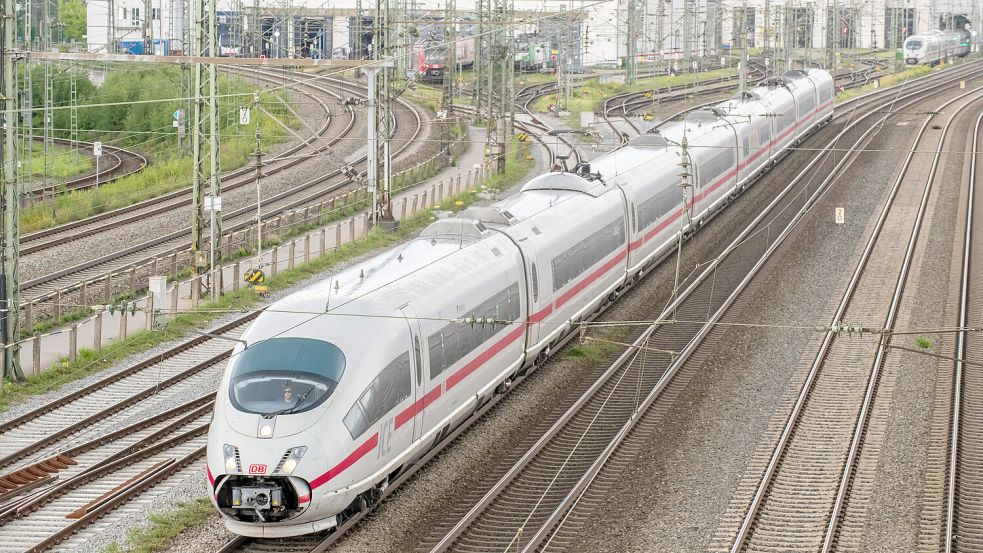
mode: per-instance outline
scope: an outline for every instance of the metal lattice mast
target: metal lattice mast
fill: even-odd
[[[232,39],[229,46],[234,49],[235,56],[240,57],[244,57],[246,52],[245,47],[246,41],[244,24],[245,20],[242,0],[233,0],[232,16],[233,20],[231,29]]]
[[[70,64],[70,137],[72,144],[72,148],[75,160],[79,160],[79,125],[78,102],[78,83],[77,79],[78,69],[78,63],[74,61]],[[77,50],[76,46],[73,50]]]
[[[484,21],[485,17],[484,13],[485,5],[489,0],[475,0],[475,17],[477,20],[477,33],[474,44],[474,52],[475,60],[473,65],[472,104],[475,109],[476,120],[481,121],[484,117],[483,113],[484,79],[485,65],[488,59],[486,50],[487,38],[485,35],[486,27]]]
[[[52,106],[54,101],[53,92],[53,82],[52,61],[43,59],[42,63],[43,71],[43,99],[42,114],[43,136],[43,181],[42,186],[49,186],[53,177],[53,159],[54,151],[52,117]],[[51,34],[52,28],[52,22],[50,10],[50,0],[43,0],[42,8],[41,43],[41,51],[50,51],[52,46]],[[52,192],[52,202],[55,196]]]
[[[513,26],[493,23],[489,27],[489,59],[487,75],[488,84],[487,91],[488,121],[486,139],[489,156],[494,160],[496,171],[502,174],[505,170],[506,155],[513,122],[514,88],[514,36]],[[494,0],[494,5],[491,1],[484,3],[488,10],[482,15],[490,22],[512,21],[513,12],[512,0]]]
[[[637,80],[637,41],[638,37],[637,32],[638,27],[637,16],[637,0],[627,0],[626,33],[626,84],[630,86],[636,84]]]
[[[250,25],[251,34],[250,43],[251,47],[250,56],[255,58],[260,56],[262,52],[261,36],[260,32],[261,30],[260,15],[259,0],[254,0],[252,6],[252,21]]]
[[[114,0],[107,0],[107,31],[106,52],[112,54],[116,53],[116,9]]]
[[[497,0],[485,0],[483,17],[486,25],[485,29],[488,34],[487,44],[488,60],[488,66],[485,72],[486,82],[486,96],[488,129],[494,131],[497,126],[497,117],[499,110],[497,95],[496,80],[500,76],[499,58],[501,34],[495,23],[495,9]]]
[[[21,88],[21,99],[22,119],[20,160],[30,166],[33,143],[33,99],[32,66],[30,54],[33,43],[33,26],[34,6],[32,0],[28,0],[24,14],[24,33],[23,46],[26,53],[23,75],[23,84]],[[24,180],[30,182],[32,171],[17,171],[16,180],[19,191],[24,184]],[[28,196],[33,199],[33,194]]]
[[[356,0],[356,6],[354,22],[354,38],[352,51],[350,57],[352,59],[363,59],[364,55],[364,20],[362,2],[361,0]]]
[[[770,7],[771,9],[770,0],[765,0],[764,5],[764,23],[762,31],[763,33],[763,51],[765,55],[770,55],[771,42],[770,38],[771,32]]]
[[[0,153],[0,184],[3,188],[2,213],[4,232],[1,285],[3,297],[0,307],[4,308],[2,320],[4,350],[2,375],[9,380],[22,380],[24,376],[19,365],[17,339],[19,327],[19,275],[18,271],[19,253],[19,200],[16,179],[16,150],[17,146],[16,119],[16,62],[20,59],[15,49],[16,5],[15,0],[2,0],[3,11],[0,15],[0,24],[2,28],[2,44],[0,48],[0,72],[2,76],[3,90],[0,96],[0,110],[2,114],[4,140]]]
[[[152,17],[153,9],[152,0],[143,0],[143,9],[144,11],[141,24],[144,46],[144,54],[153,54],[154,50]]]
[[[188,129],[190,120],[193,124],[195,80],[195,66],[191,64],[181,64],[180,68],[181,78],[181,99],[179,113],[178,146],[181,155],[193,152],[194,139],[188,139]],[[180,5],[180,36],[182,53],[187,54],[197,51],[194,30],[191,0],[171,0]]]
[[[692,7],[692,0],[684,0],[683,4],[682,27],[682,54],[684,59],[688,58],[692,55],[694,35],[693,30],[693,25],[694,17]]]
[[[743,49],[739,73],[740,84],[739,85],[742,99],[746,91],[747,81],[747,75],[749,59],[748,44],[747,13],[747,0],[743,0],[742,4],[741,19],[741,33]]]
[[[456,0],[446,0],[444,17],[446,24],[444,28],[444,43],[446,44],[444,70],[442,78],[442,91],[441,108],[449,115],[453,110],[453,103],[456,92],[457,57],[456,48],[457,31],[456,12]]]
[[[558,35],[557,62],[556,72],[557,78],[557,112],[566,110],[568,106],[567,86],[569,66],[568,62],[569,52],[569,21],[564,5],[560,5],[560,11],[561,15],[557,18],[561,22]]]
[[[393,78],[392,73],[396,64],[393,59],[393,54],[399,51],[401,39],[394,23],[395,11],[388,0],[377,0],[373,20],[372,59],[377,61],[365,71],[369,82],[369,111],[367,183],[372,192],[373,201],[372,222],[393,221],[390,205],[390,139],[394,130],[391,105]]]
[[[192,232],[192,247],[195,252],[202,252],[204,244],[204,184],[207,179],[210,184],[210,192],[213,197],[219,197],[219,148],[217,90],[217,68],[215,64],[195,63],[193,68],[194,80],[193,120],[194,128],[192,143],[193,167]],[[215,0],[197,0],[194,16],[195,56],[216,55],[218,51]],[[209,171],[205,171],[205,159],[204,144],[207,139],[209,146]],[[216,225],[212,230],[215,237],[220,237],[221,217],[215,217]],[[197,269],[204,264],[200,256],[193,265]]]

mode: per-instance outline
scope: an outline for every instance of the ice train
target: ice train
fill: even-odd
[[[952,31],[935,30],[923,35],[914,35],[907,38],[903,44],[903,57],[907,65],[934,65],[940,62],[968,55],[971,50],[971,32],[961,29]]]
[[[228,528],[238,534],[260,537],[291,536],[329,529],[378,500],[388,483],[494,395],[505,391],[514,377],[548,356],[552,347],[581,320],[612,299],[673,248],[685,214],[679,164],[684,136],[693,165],[690,212],[694,226],[711,216],[801,139],[831,119],[835,85],[828,72],[814,70],[789,72],[728,101],[690,114],[684,121],[667,124],[656,134],[644,134],[573,172],[552,172],[531,179],[517,194],[490,206],[468,209],[453,218],[437,220],[417,238],[272,304],[241,336],[219,386],[207,447],[207,484]]]

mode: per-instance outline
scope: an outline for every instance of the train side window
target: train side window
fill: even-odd
[[[439,331],[429,336],[429,346],[430,378],[432,379],[441,373],[446,367],[442,341],[442,333]]]
[[[432,380],[490,339],[503,328],[504,324],[483,322],[479,323],[451,322],[430,336],[430,376]],[[517,321],[520,315],[520,308],[518,299],[519,291],[519,282],[514,282],[509,287],[498,292],[461,317],[463,319],[485,319]]]
[[[557,291],[576,278],[592,266],[624,244],[625,240],[625,232],[624,217],[620,217],[583,241],[570,247],[552,260],[553,280],[553,291]]]
[[[386,366],[370,384],[346,415],[343,420],[353,439],[358,437],[368,428],[380,420],[389,412],[412,394],[412,387],[409,352],[404,352]]]
[[[421,346],[419,337],[415,335],[414,340],[414,357],[416,365],[417,379],[417,384],[422,386],[423,380],[423,367],[421,351]]]
[[[538,303],[539,290],[537,266],[534,262],[531,267],[531,280],[533,299],[533,303]]]
[[[701,187],[706,186],[711,183],[731,168],[734,164],[734,151],[730,148],[724,148],[713,157],[701,164],[699,182]]]

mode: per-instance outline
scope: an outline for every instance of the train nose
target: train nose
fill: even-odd
[[[260,477],[237,475],[232,475],[217,483],[216,501],[220,510],[227,515],[241,522],[274,522],[293,518],[305,510],[310,502],[310,485],[304,480],[297,477]]]

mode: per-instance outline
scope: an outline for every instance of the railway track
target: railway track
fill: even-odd
[[[942,103],[924,120],[848,284],[758,486],[751,499],[731,548],[732,552],[777,548],[831,551],[839,544],[840,532],[846,525],[862,525],[862,521],[850,521],[847,515],[864,509],[849,509],[858,463],[867,435],[871,411],[890,346],[890,338],[902,300],[945,142],[952,142],[948,130],[955,119],[969,109],[979,109],[983,96],[983,88],[977,88]],[[837,327],[852,321],[870,321],[881,326],[871,330],[886,333],[878,340],[852,340],[839,334]]]
[[[591,387],[568,407],[529,449],[511,454],[498,472],[502,475],[480,490],[484,492],[476,501],[467,500],[451,516],[452,523],[439,523],[434,533],[420,544],[420,550],[439,551],[529,551],[572,548],[577,527],[590,517],[590,509],[579,504],[592,484],[673,378],[754,273],[776,249],[793,225],[834,179],[830,178],[848,163],[846,158],[835,159],[829,154],[818,156],[735,240],[733,244],[695,279],[687,282],[681,297],[662,313],[652,313],[653,321],[706,321],[706,324],[657,324],[645,329],[638,337],[630,336],[631,344]],[[878,113],[887,105],[902,106],[916,103],[929,88],[903,92],[902,98],[870,101],[850,114],[852,122],[822,150],[860,150],[886,115]],[[752,255],[766,246],[765,255]],[[760,244],[762,236],[774,241]],[[936,90],[952,81],[932,86]],[[603,490],[593,492],[595,497],[603,495]],[[817,188],[814,180],[824,181]]]
[[[625,143],[630,137],[619,128],[617,122],[622,121],[629,126],[632,132],[639,133],[644,131],[631,116],[641,110],[660,104],[666,104],[692,97],[707,96],[714,96],[734,90],[733,77],[722,77],[715,79],[707,80],[701,88],[694,90],[683,87],[670,88],[647,91],[618,94],[604,100],[601,115],[607,125],[616,135],[621,137],[621,144]],[[869,60],[865,67],[837,76],[838,85],[846,89],[859,87],[867,84],[889,65],[885,61]],[[763,64],[751,60],[748,83],[753,84],[762,81],[767,74],[767,69]],[[716,100],[684,109],[665,118],[668,121],[690,111],[714,104]]]
[[[130,222],[145,220],[150,217],[191,205],[191,192],[189,188],[179,190],[125,207],[103,213],[78,221],[23,235],[21,239],[21,255],[27,255],[38,252],[88,236],[94,235]],[[297,156],[305,149],[312,149],[312,154],[318,151],[314,144],[331,129],[332,122],[339,120],[337,116],[332,114],[328,104],[322,97],[309,93],[307,98],[325,113],[325,120],[307,139],[276,156],[272,156],[264,164],[264,174],[272,175],[303,162],[305,158]],[[222,174],[222,194],[241,187],[254,184],[254,168],[242,168]],[[344,137],[355,125],[354,113],[349,111],[343,126],[333,138]],[[328,93],[330,98],[341,100],[340,95]]]
[[[141,478],[121,483],[109,477],[100,477],[84,485],[74,477],[88,474],[109,460],[91,461],[93,448],[105,449],[107,442],[118,449],[132,450],[134,436],[151,431],[164,419],[151,418],[128,426],[127,432],[117,431],[88,440],[85,431],[93,426],[104,431],[108,422],[130,414],[134,408],[172,388],[178,393],[188,386],[195,391],[215,386],[231,350],[227,340],[203,336],[181,344],[147,360],[52,401],[43,407],[21,415],[0,425],[0,471],[0,505],[0,521],[4,516],[16,518],[8,527],[27,529],[22,532],[15,530],[9,543],[16,543],[16,550],[27,550],[22,534],[38,537],[40,531],[24,521],[31,517],[49,517],[69,507],[77,509],[80,497],[92,497],[92,489],[121,486],[119,492],[127,497],[138,494],[153,483]],[[143,439],[141,449],[133,454],[129,465],[114,465],[116,473],[148,476],[141,471],[152,467],[155,480],[163,479],[182,470],[185,465],[203,454],[204,425],[185,437],[192,448],[185,456],[168,462],[167,469],[154,465],[167,448],[163,448],[151,459],[146,456],[159,447]],[[125,498],[94,506],[93,515],[46,535],[35,547],[45,548],[66,538],[103,512],[109,512]],[[222,326],[212,333],[233,339],[257,313],[251,313]],[[62,487],[64,497],[55,502],[51,485],[58,477],[67,477],[82,490],[81,495]],[[53,507],[42,507],[37,495],[26,496],[38,491]],[[407,145],[419,131],[419,120],[416,129],[404,139]],[[204,398],[197,398],[194,413],[200,409]]]
[[[533,112],[531,106],[538,98],[556,92],[556,83],[548,83],[547,84],[526,86],[516,93],[515,105],[524,113],[528,120],[517,122],[518,127],[536,138],[549,152],[548,166],[553,167],[564,164],[569,160],[573,160],[573,165],[577,165],[583,161],[579,151],[575,143],[561,133],[557,132],[539,119]],[[544,136],[556,136],[556,144],[548,144]],[[561,144],[568,149],[566,155],[561,154],[560,149]]]
[[[65,539],[132,498],[180,471],[202,457],[215,386],[231,353],[230,340],[235,340],[258,312],[239,317],[213,330],[210,334],[186,341],[150,358],[51,401],[0,425],[0,551],[44,550]],[[78,520],[67,516],[76,512]]]
[[[21,286],[25,301],[38,301],[50,297],[58,290],[74,283],[127,267],[148,263],[151,258],[188,251],[190,228],[184,228],[109,254],[23,282]],[[263,210],[265,216],[272,216],[284,211],[313,203],[338,192],[353,182],[339,169],[329,168],[327,172],[264,200]],[[422,124],[419,112],[407,103],[403,103],[403,122],[396,126],[394,138],[394,156],[398,155],[408,148],[421,132]],[[223,213],[223,230],[227,232],[249,227],[255,220],[255,205],[248,205],[242,208]],[[340,135],[316,144],[316,151],[321,151],[339,142],[350,132],[354,124],[354,114],[349,110],[351,117]],[[115,220],[107,223],[97,223],[97,227],[84,232],[92,234],[119,226],[122,222]],[[304,75],[303,85],[329,93],[323,86],[309,82],[309,76]],[[142,210],[136,215],[126,216],[126,221],[143,220],[149,215]],[[342,81],[331,80],[350,93],[353,85]],[[53,240],[59,245],[73,239],[70,234]],[[190,203],[190,196],[186,195],[175,203],[182,205]],[[253,184],[251,177],[235,184],[241,186]],[[22,247],[22,252],[47,248],[28,246]],[[359,158],[359,164],[364,160],[364,155]],[[52,240],[47,240],[46,245],[52,245]]]
[[[553,425],[555,431],[535,441],[539,433],[532,434],[533,447],[508,454],[501,467],[505,477],[475,491],[478,499],[465,498],[460,509],[445,521],[436,521],[437,531],[420,545],[420,550],[533,550],[547,539],[557,540],[560,549],[572,534],[549,534],[557,524],[576,525],[568,517],[595,475],[604,468],[604,458],[592,454],[599,451],[608,455],[619,449],[612,441],[632,434],[624,425],[643,419],[644,408],[658,396],[657,389],[671,376],[667,351],[693,350],[712,322],[689,330],[680,325],[665,325],[655,329],[637,330],[628,340],[637,339],[584,395],[562,414]],[[830,131],[836,135],[823,149],[827,154],[800,151],[795,154],[814,161],[734,241],[725,254],[695,280],[685,282],[686,293],[674,306],[680,319],[704,320],[709,309],[718,318],[732,301],[723,290],[744,285],[748,271],[764,263],[759,256],[738,255],[740,246],[754,236],[761,237],[760,229],[767,224],[791,225],[826,189],[814,185],[818,175],[832,175],[848,161],[828,155],[832,149],[859,149],[884,119],[883,108],[887,105],[901,106],[916,102],[922,95],[945,87],[965,76],[955,73],[911,86],[897,99],[883,92],[849,102],[856,110],[839,118]],[[292,539],[275,540],[234,539],[220,551],[268,551],[275,547],[293,551],[323,551],[371,511],[364,511],[331,533]],[[546,447],[579,444],[585,429],[603,429],[603,437],[578,451],[546,455]],[[770,253],[786,233],[773,232]],[[655,390],[643,401],[637,391]],[[431,453],[435,453],[456,436],[451,436]],[[529,481],[512,478],[519,473],[529,477]],[[503,396],[497,396],[486,408],[491,408]],[[386,496],[399,486],[394,484],[386,489]],[[840,133],[835,132],[835,124],[845,127]],[[727,260],[734,260],[735,267],[726,267]],[[609,403],[616,395],[621,401]],[[456,431],[461,433],[470,421]],[[708,307],[707,298],[714,298]]]
[[[28,192],[36,199],[40,200],[63,192],[67,193],[91,188],[117,180],[143,170],[150,163],[144,156],[135,151],[104,144],[102,158],[98,172],[67,180],[58,184],[44,185]],[[70,146],[74,143],[67,139],[53,138],[53,143]],[[78,141],[78,147],[92,148],[92,142]]]
[[[307,538],[307,541],[316,540],[317,545],[312,549],[314,550],[321,550],[317,548],[323,547],[327,547],[326,542],[323,540],[328,539],[337,539],[338,536],[342,535],[342,533],[336,533],[329,536],[326,538],[322,536],[323,537],[317,538]],[[193,455],[195,455],[196,454],[200,456],[200,452],[196,452],[196,450],[191,450],[185,457],[181,457],[182,460],[186,457],[189,459],[194,459]],[[2,433],[6,430],[6,426],[7,426],[11,423],[8,423],[8,425],[4,425],[4,427],[0,427],[0,436],[1,436],[5,435]],[[448,442],[456,437],[456,433],[455,435],[449,436],[447,439]],[[353,524],[357,522],[357,519],[352,519],[349,523]],[[350,527],[348,523],[346,523],[346,525],[342,527],[342,531],[346,528]],[[23,426],[23,420],[19,422],[21,423],[16,423],[17,426]],[[476,416],[480,416],[484,411],[480,412],[482,413],[477,413]],[[207,342],[212,342],[215,340],[204,340]],[[391,489],[395,489],[397,487],[392,485]],[[462,427],[459,431],[463,431],[464,427]],[[434,453],[435,454],[440,450],[435,450]],[[216,344],[212,344],[212,346],[218,345]],[[854,114],[855,119],[856,118],[856,114]],[[90,394],[93,392],[91,391],[88,393]],[[409,474],[406,476],[409,477]],[[243,324],[245,323],[241,323],[239,324]],[[174,470],[178,470],[180,469],[176,469]],[[718,282],[719,284],[719,279]],[[232,324],[234,323],[229,323]],[[491,406],[490,404],[489,407]],[[39,455],[41,454],[36,454]],[[190,457],[187,456],[192,456]],[[423,464],[422,462],[421,465]]]
[[[978,366],[969,366],[965,361],[983,359],[983,343],[978,332],[962,331],[957,332],[954,370],[953,391],[947,472],[947,485],[943,548],[945,552],[983,550],[983,482],[980,478],[983,468],[983,382]],[[983,318],[983,254],[974,238],[980,236],[979,216],[983,211],[983,196],[979,190],[983,168],[980,157],[983,150],[983,112],[976,119],[973,133],[968,182],[959,291],[957,328],[964,329]]]
[[[698,88],[690,88],[686,86],[668,87],[651,90],[618,94],[605,99],[602,105],[601,114],[606,123],[616,136],[621,136],[621,144],[627,142],[628,136],[617,127],[615,121],[623,121],[636,133],[642,132],[641,128],[632,120],[630,116],[640,110],[666,102],[674,101],[690,97],[713,96],[734,89],[733,83],[737,76],[724,76],[700,82]],[[752,84],[761,81],[766,76],[766,68],[762,64],[752,61],[749,65],[748,83]]]
[[[515,106],[522,112],[524,119],[515,119],[515,125],[516,129],[526,133],[542,145],[547,153],[547,167],[553,167],[565,163],[570,160],[574,161],[572,166],[581,163],[583,159],[575,143],[561,132],[557,132],[539,119],[532,111],[531,104],[541,97],[556,92],[556,83],[546,83],[523,87],[516,94]],[[466,106],[455,106],[455,111],[473,116],[477,115],[474,108]],[[555,143],[546,137],[556,137]]]

